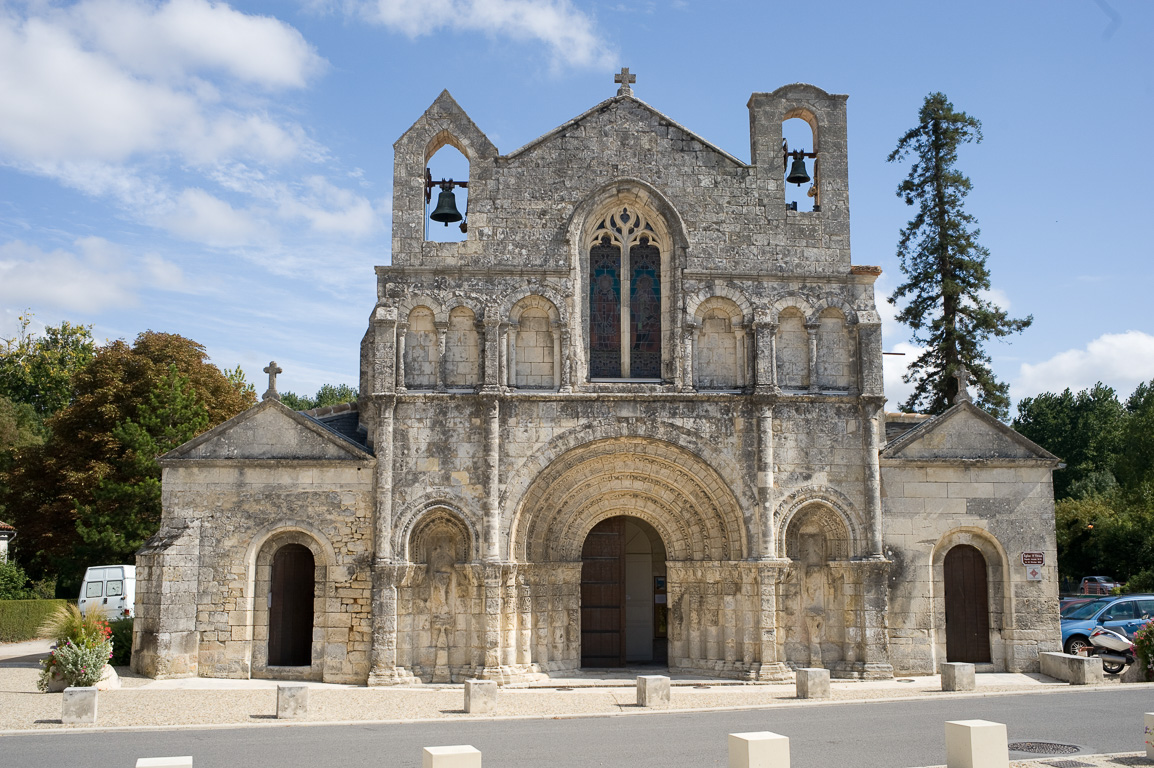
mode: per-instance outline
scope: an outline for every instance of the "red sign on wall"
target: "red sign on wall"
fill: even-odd
[[[1044,565],[1044,552],[1023,552],[1021,555],[1022,564],[1026,566],[1040,566]]]

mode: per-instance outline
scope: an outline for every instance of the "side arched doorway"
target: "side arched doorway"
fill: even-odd
[[[628,516],[615,516],[600,522],[587,534],[582,551],[581,604],[581,666],[586,667],[617,667],[634,664],[667,664],[667,642],[666,551],[660,535],[647,522]]]
[[[312,639],[314,620],[315,561],[311,549],[299,544],[287,544],[277,550],[273,558],[270,588],[268,648],[268,666],[310,666],[312,662]]]
[[[946,641],[946,655],[949,662],[987,663],[991,661],[990,642],[990,627],[986,561],[980,550],[971,545],[959,544],[948,551],[943,562]]]

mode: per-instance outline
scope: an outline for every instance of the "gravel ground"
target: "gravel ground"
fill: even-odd
[[[98,725],[102,727],[181,726],[266,724],[275,719],[276,693],[274,681],[217,681],[213,680],[155,681],[135,676],[127,668],[119,669],[123,688],[99,693]],[[363,721],[408,721],[479,717],[464,713],[462,687],[369,688],[350,686],[315,685],[310,688],[308,722]],[[497,712],[486,717],[552,717],[635,714],[657,711],[636,706],[634,685],[615,687],[567,687],[571,681],[560,681],[559,688],[504,689],[500,691]],[[29,662],[0,666],[0,731],[69,728],[60,722],[62,695],[39,693],[34,686],[39,671]],[[686,710],[807,705],[796,698],[793,684],[729,685],[674,685],[671,694],[671,709]],[[834,701],[955,696],[941,691],[937,676],[875,682],[833,682],[831,688]],[[980,684],[978,694],[1066,687],[1039,676],[991,675]]]

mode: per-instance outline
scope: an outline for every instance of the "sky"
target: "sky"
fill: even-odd
[[[984,141],[961,149],[958,166],[974,183],[965,207],[978,220],[992,275],[991,297],[1014,317],[1034,316],[1024,333],[987,346],[997,378],[1010,383],[1012,399],[1104,382],[1123,396],[1154,376],[1154,252],[1147,229],[1153,212],[1154,4],[1144,0],[793,3],[728,0],[281,0],[274,2],[86,0],[77,3],[0,0],[0,339],[16,334],[20,315],[32,310],[34,331],[64,321],[89,325],[100,343],[150,330],[181,334],[202,344],[219,367],[240,366],[262,393],[269,359],[283,368],[278,389],[311,395],[323,384],[358,383],[358,346],[375,301],[374,265],[390,264],[392,144],[446,88],[504,155],[617,93],[612,75],[625,65],[635,74],[634,95],[731,154],[749,161],[748,96],[800,81],[848,96],[852,263],[883,267],[877,286],[885,350],[908,355],[885,357],[887,408],[895,409],[909,391],[900,374],[916,350],[885,298],[900,282],[897,235],[913,213],[894,193],[907,169],[885,159],[935,90],[982,122]],[[436,177],[459,174],[463,165],[439,152],[430,165]]]

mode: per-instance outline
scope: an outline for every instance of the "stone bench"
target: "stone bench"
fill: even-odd
[[[790,768],[789,737],[770,732],[749,732],[749,733],[728,734],[728,768]]]
[[[1100,684],[1104,682],[1101,658],[1051,652],[1039,653],[1041,673],[1050,677],[1067,682],[1073,685]]]

